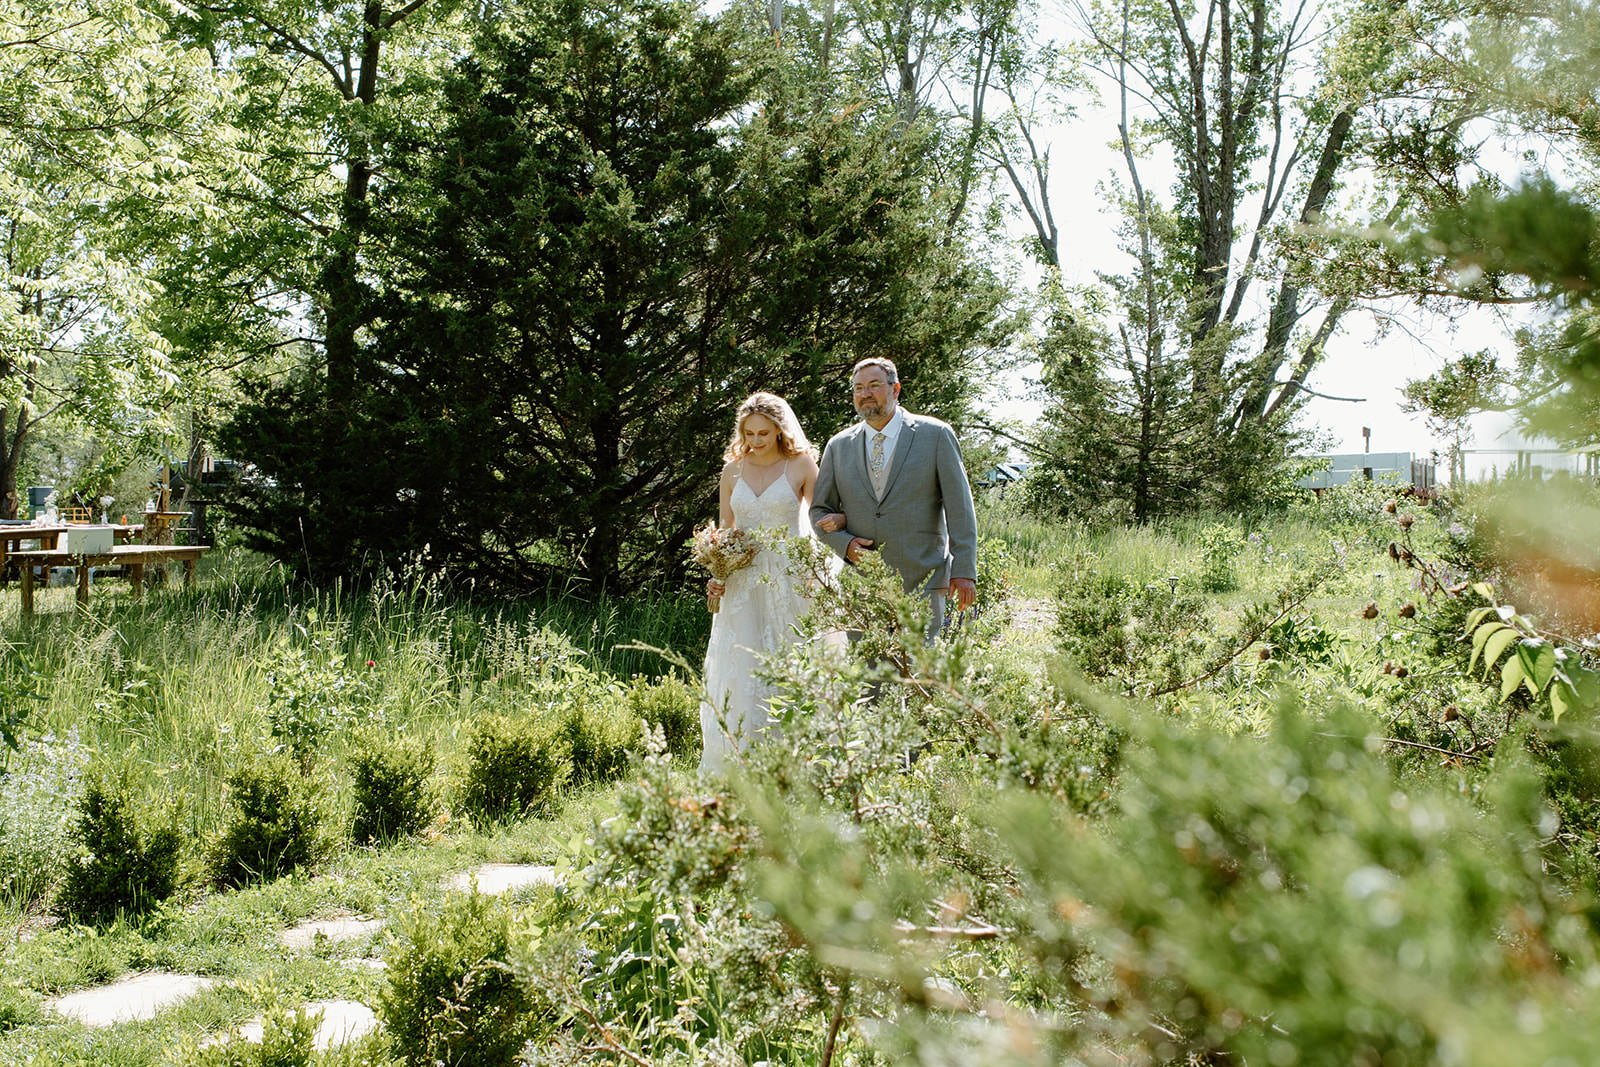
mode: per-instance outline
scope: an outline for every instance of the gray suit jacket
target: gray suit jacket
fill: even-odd
[[[888,482],[881,502],[874,495],[866,459],[867,427],[861,422],[833,436],[823,451],[810,513],[813,524],[829,512],[842,511],[847,515],[847,529],[832,534],[816,533],[830,548],[843,558],[853,537],[870,538],[889,566],[903,577],[907,591],[948,588],[950,578],[976,578],[977,533],[974,503],[956,439],[951,427],[936,419],[902,411],[905,424],[892,455]]]

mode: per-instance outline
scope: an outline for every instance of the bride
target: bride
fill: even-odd
[[[703,772],[721,771],[730,753],[743,748],[768,727],[771,687],[755,676],[761,660],[796,641],[795,622],[810,609],[802,580],[791,573],[788,555],[778,548],[764,546],[748,566],[731,574],[724,583],[710,580],[707,592],[721,597],[721,609],[714,615],[704,669],[705,695],[700,710],[703,744],[700,767]],[[788,537],[811,537],[807,516],[818,469],[816,454],[787,402],[774,394],[757,391],[739,406],[719,485],[719,527],[773,531]],[[830,515],[817,525],[827,533],[843,527],[844,517]]]

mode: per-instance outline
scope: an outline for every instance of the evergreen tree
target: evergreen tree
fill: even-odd
[[[787,394],[811,432],[821,438],[847,416],[842,381],[856,358],[885,354],[901,364],[919,405],[956,415],[965,382],[963,363],[984,344],[999,296],[936,225],[940,198],[928,185],[918,129],[796,106],[770,44],[745,44],[732,28],[677,2],[551,0],[509,12],[446,82],[439,132],[395,142],[372,233],[390,270],[372,285],[369,350],[346,432],[361,473],[328,494],[314,424],[322,384],[306,377],[278,386],[236,420],[235,437],[271,478],[251,489],[246,516],[277,553],[317,565],[377,560],[425,544],[457,573],[518,584],[554,570],[611,589],[678,568],[691,525],[708,513],[721,450],[736,401],[758,387]]]

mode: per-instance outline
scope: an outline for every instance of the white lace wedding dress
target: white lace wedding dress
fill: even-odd
[[[703,743],[701,771],[720,772],[732,751],[743,749],[768,727],[771,687],[756,676],[760,660],[798,640],[793,624],[811,607],[800,580],[791,573],[791,562],[783,549],[763,546],[748,566],[730,575],[712,626],[704,668],[705,693],[700,710]],[[737,528],[773,531],[796,537],[812,536],[789,478],[785,472],[759,494],[740,475],[729,498]]]

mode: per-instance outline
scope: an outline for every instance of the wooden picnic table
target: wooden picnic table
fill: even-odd
[[[58,547],[62,535],[69,529],[69,525],[64,523],[51,524],[41,523],[16,524],[4,523],[0,525],[0,588],[9,581],[9,559],[19,550],[24,541],[37,541],[39,549],[52,550]],[[144,529],[143,524],[107,524],[113,529],[114,539],[119,543],[128,543],[137,539]]]
[[[122,566],[126,569],[135,600],[142,596],[143,574],[146,565],[177,561],[184,563],[186,587],[192,587],[197,560],[211,547],[203,545],[185,546],[127,544],[112,546],[109,551],[100,553],[74,554],[56,548],[15,551],[10,555],[19,565],[21,572],[21,613],[25,618],[33,614],[34,567],[73,566],[77,572],[77,604],[88,605],[91,567],[99,566]]]

